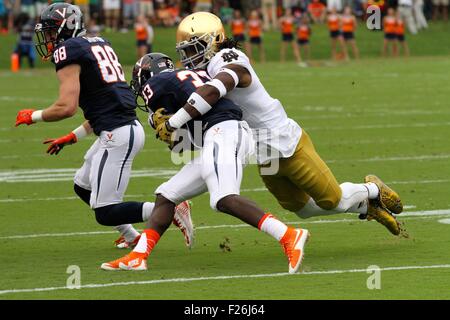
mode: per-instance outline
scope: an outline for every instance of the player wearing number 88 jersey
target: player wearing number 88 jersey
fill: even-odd
[[[52,60],[55,65],[57,72],[66,66],[76,64],[81,67],[80,87],[79,104],[83,111],[86,119],[89,119],[90,123],[96,134],[98,134],[103,130],[111,130],[116,127],[132,123],[137,119],[135,111],[135,102],[134,97],[125,80],[124,72],[116,54],[107,41],[98,37],[91,38],[85,37],[75,37],[67,40],[59,44],[55,49]]]
[[[65,3],[55,3],[43,10],[40,21],[35,28],[37,39],[36,48],[45,61],[51,59],[55,66],[59,84],[59,96],[55,103],[43,110],[26,109],[19,111],[16,120],[16,126],[23,124],[29,125],[41,121],[58,121],[71,117],[76,113],[78,106],[82,109],[86,120],[81,126],[65,136],[44,141],[51,144],[47,152],[56,155],[65,145],[72,144],[93,131],[98,137],[85,155],[83,165],[76,173],[74,180],[74,189],[78,196],[94,210],[97,223],[108,226],[114,226],[120,232],[127,243],[131,244],[137,240],[138,233],[130,224],[146,221],[152,212],[153,202],[123,202],[123,197],[129,181],[133,160],[143,147],[145,138],[143,127],[137,119],[135,108],[135,98],[126,81],[122,67],[116,54],[107,41],[98,37],[84,37],[85,33],[82,14],[78,7]],[[191,245],[191,236],[186,236],[193,228],[189,216],[189,207],[183,204],[183,217],[177,221],[185,236],[187,244]]]

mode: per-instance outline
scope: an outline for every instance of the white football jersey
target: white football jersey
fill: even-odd
[[[236,87],[225,96],[241,107],[243,114],[243,119],[248,123],[252,130],[258,148],[257,159],[260,164],[272,159],[281,157],[286,158],[292,156],[300,139],[302,131],[300,126],[293,120],[288,117],[280,101],[270,96],[263,86],[250,63],[248,58],[242,51],[235,49],[223,49],[217,53],[210,61],[207,67],[207,71],[210,77],[214,78],[222,68],[229,64],[233,64],[242,65],[250,72],[252,79],[250,86],[243,88]]]

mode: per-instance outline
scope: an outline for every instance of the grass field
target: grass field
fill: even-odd
[[[303,69],[291,64],[280,65],[273,63],[256,66],[261,78],[271,93],[282,101],[289,115],[309,132],[319,152],[332,169],[339,181],[361,182],[366,173],[376,173],[398,190],[407,208],[405,214],[399,217],[409,232],[411,238],[396,238],[376,222],[361,221],[351,214],[328,216],[300,221],[296,216],[281,209],[272,196],[266,192],[254,166],[246,168],[242,193],[291,224],[308,228],[313,234],[308,246],[302,275],[287,275],[287,263],[279,245],[269,237],[225,215],[210,210],[208,195],[194,199],[193,218],[197,227],[195,248],[190,251],[184,247],[181,235],[174,229],[166,233],[149,259],[149,271],[140,273],[106,272],[99,269],[100,264],[125,254],[111,245],[117,234],[97,224],[92,213],[73,193],[71,180],[93,138],[68,147],[57,157],[47,156],[41,140],[65,134],[82,121],[81,114],[65,122],[39,124],[28,127],[13,128],[17,110],[28,107],[44,108],[56,97],[57,85],[53,70],[44,69],[16,74],[0,71],[0,237],[2,262],[0,266],[0,299],[324,299],[450,299],[450,224],[441,223],[450,218],[450,112],[449,107],[450,57],[420,57],[403,60],[363,60],[346,64],[322,65]],[[147,129],[146,147],[134,163],[135,176],[131,180],[127,193],[129,200],[152,199],[153,190],[177,170],[163,144],[155,140],[152,130]],[[81,268],[81,290],[66,290],[67,267],[74,264]],[[365,269],[373,264],[381,268],[381,290],[369,290],[365,284],[369,275]],[[231,252],[223,252],[218,246],[228,238]]]

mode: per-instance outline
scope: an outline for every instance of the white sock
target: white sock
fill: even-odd
[[[363,185],[367,188],[369,196],[368,194],[368,197],[370,199],[374,199],[378,198],[379,194],[379,190],[377,185],[375,183],[369,182],[370,183],[366,183]]]
[[[296,213],[299,217],[305,219],[314,216],[319,216],[336,214],[349,212],[354,213],[367,213],[367,205],[366,201],[371,191],[373,192],[373,186],[366,186],[366,184],[357,184],[345,182],[340,185],[342,193],[342,196],[340,201],[336,208],[329,210],[325,210],[318,206],[312,198],[310,198],[306,205]]]
[[[117,230],[118,230],[123,237],[124,235],[125,240],[128,242],[132,242],[139,234],[135,228],[130,224],[122,224],[124,225],[120,225],[113,228]]]
[[[153,209],[155,205],[154,203],[150,202],[146,202],[143,204],[142,211],[142,218],[144,222],[148,220],[152,213]]]
[[[280,221],[270,214],[266,214],[261,219],[258,226],[258,229],[270,235],[279,241],[280,241],[286,232],[288,228],[285,224]]]
[[[145,232],[142,232],[141,236],[136,246],[133,250],[135,252],[142,253],[146,253],[147,251],[147,236]]]

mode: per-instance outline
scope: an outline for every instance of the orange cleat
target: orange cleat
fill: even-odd
[[[288,228],[288,229],[283,237],[280,241],[280,243],[283,247],[285,253],[288,258],[289,262],[289,273],[292,274],[298,272],[304,256],[304,247],[309,239],[310,235],[309,231],[305,229],[298,229]]]
[[[113,261],[101,264],[101,269],[109,271],[125,270],[130,271],[143,271],[147,270],[147,259],[146,261],[147,255],[144,253],[139,253],[133,251],[123,257]]]
[[[121,249],[134,248],[137,244],[139,240],[141,235],[140,234],[131,242],[127,242],[122,234],[118,239],[114,241],[114,245],[117,246],[115,247]]]

